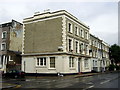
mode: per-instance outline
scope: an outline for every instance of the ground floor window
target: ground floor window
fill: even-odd
[[[46,58],[44,57],[40,57],[42,58],[37,58],[37,66],[46,66]]]
[[[85,68],[88,68],[88,59],[86,59],[85,58],[84,63]]]
[[[74,57],[69,57],[69,67],[74,67]]]
[[[50,57],[50,68],[55,68],[55,57]]]

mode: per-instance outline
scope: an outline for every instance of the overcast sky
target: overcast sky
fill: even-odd
[[[71,14],[75,16],[81,21],[90,27],[90,33],[98,37],[106,42],[111,45],[115,43],[117,44],[118,42],[118,4],[117,0],[104,0],[101,2],[97,2],[100,0],[92,0],[92,2],[88,2],[88,0],[80,1],[82,0],[68,0],[70,1],[64,0],[41,0],[43,1],[37,0],[1,0],[0,3],[0,23],[5,23],[3,22],[11,21],[12,19],[16,20],[20,22],[22,22],[23,19],[30,16],[33,16],[34,12],[42,12],[46,9],[50,9],[50,11],[62,10],[66,10],[71,13]],[[108,2],[105,2],[103,1],[107,1]]]

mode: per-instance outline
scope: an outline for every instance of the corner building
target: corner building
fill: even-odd
[[[59,73],[66,74],[72,74],[84,72],[91,72],[91,68],[89,52],[89,37],[90,39],[89,30],[89,26],[86,25],[80,21],[75,17],[66,11],[65,10],[61,10],[59,11],[53,12],[35,13],[33,17],[25,18],[23,21],[24,26],[23,35],[23,40],[22,59],[22,70],[26,72],[26,73],[30,73],[49,74],[55,74]]]

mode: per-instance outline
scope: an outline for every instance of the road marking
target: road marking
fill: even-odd
[[[87,87],[89,88],[93,88],[95,86],[93,85],[91,86]]]
[[[17,87],[13,87],[16,88],[20,88],[22,86],[20,85],[15,86]]]
[[[87,84],[94,84],[92,82],[88,82]]]
[[[99,84],[103,84],[109,82],[111,80],[107,80],[102,82]]]
[[[92,85],[88,87],[81,90],[86,90],[90,88],[93,88],[95,86],[93,85]]]

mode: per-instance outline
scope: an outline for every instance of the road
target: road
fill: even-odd
[[[105,73],[92,76],[84,77],[76,77],[78,78],[72,77],[50,77],[52,78],[48,77],[50,78],[45,77],[41,78],[26,78],[25,80],[17,79],[18,80],[14,79],[3,79],[3,81],[4,83],[17,84],[21,86],[21,87],[18,88],[80,88],[84,90],[86,90],[92,88],[120,88],[119,83],[120,85],[120,74],[117,72],[113,72],[115,73]]]

